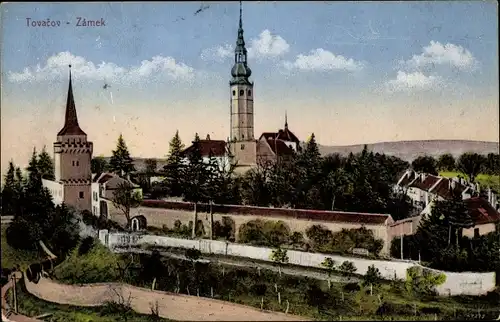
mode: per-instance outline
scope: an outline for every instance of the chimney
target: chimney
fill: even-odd
[[[422,173],[421,176],[421,181],[422,183],[425,179],[426,178],[426,174],[424,173]]]
[[[452,180],[450,180],[450,184],[452,189],[455,189],[456,187],[456,182]]]
[[[480,190],[480,186],[479,183],[476,183],[476,190],[479,194]]]
[[[487,193],[488,197],[488,201],[492,206],[493,204],[493,198],[492,194],[491,187],[488,187]]]
[[[210,135],[208,134],[207,133],[206,140],[210,141],[211,139],[210,140]]]

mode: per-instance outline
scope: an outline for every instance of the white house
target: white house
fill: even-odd
[[[142,196],[142,189],[137,185],[133,183],[129,180],[122,178],[115,174],[111,173],[103,173],[99,174],[94,174],[91,186],[92,194],[92,214],[96,216],[103,216],[107,218],[109,214],[108,207],[109,202],[112,202],[114,195],[114,191],[118,188],[120,184],[127,182],[133,186],[134,192],[139,192]]]
[[[64,184],[56,181],[46,180],[47,179],[42,179],[42,183],[44,187],[48,189],[51,194],[53,201],[55,205],[60,205],[63,203],[64,199]]]

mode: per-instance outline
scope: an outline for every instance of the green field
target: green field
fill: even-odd
[[[497,191],[500,191],[500,176],[498,175],[479,174],[476,179],[476,180],[480,185],[480,186],[484,188],[488,187],[488,186]],[[439,173],[439,175],[445,177],[449,178],[456,177],[459,175],[465,178],[468,176],[460,172],[444,171]]]
[[[8,245],[6,238],[6,226],[1,226],[1,267],[4,268],[10,269],[18,265],[23,269],[27,268],[30,264],[39,261],[43,258],[41,253],[36,252],[24,251],[17,250]]]

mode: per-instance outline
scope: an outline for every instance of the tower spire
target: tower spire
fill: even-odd
[[[288,129],[287,115],[287,111],[285,109],[285,129]]]
[[[239,1],[240,6],[239,11],[239,29],[243,30],[241,29],[243,29],[242,26],[242,1]]]
[[[69,83],[67,99],[65,115],[65,121],[63,129],[57,134],[58,136],[67,135],[86,135],[86,133],[82,131],[79,126],[78,121],[74,99],[72,87],[72,83],[71,64],[69,66]]]
[[[231,83],[236,84],[250,84],[249,78],[251,75],[251,70],[247,64],[247,50],[245,46],[244,33],[242,19],[242,3],[240,0],[239,19],[239,24],[236,43],[234,61],[234,65],[231,71],[233,78]]]

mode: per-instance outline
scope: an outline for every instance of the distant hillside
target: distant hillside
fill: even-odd
[[[466,152],[471,152],[483,154],[494,153],[499,153],[499,142],[493,142],[473,141],[461,140],[431,140],[427,141],[408,141],[386,142],[371,144],[367,145],[368,149],[374,152],[383,153],[389,155],[393,155],[410,162],[420,155],[430,155],[435,157],[445,153],[450,153],[456,157]],[[320,152],[323,156],[334,153],[339,153],[344,156],[351,152],[356,153],[362,151],[364,145],[339,146],[319,146]],[[134,164],[136,169],[140,171],[145,169],[144,162],[147,158],[134,158]],[[166,158],[156,158],[158,169],[162,169],[166,162]],[[109,157],[104,158],[109,162]]]
[[[495,153],[499,153],[499,142],[470,141],[466,140],[424,140],[422,141],[407,141],[385,142],[371,144],[367,144],[368,149],[376,153],[383,153],[387,155],[393,155],[410,162],[420,155],[429,155],[435,157],[445,153],[449,153],[456,157],[466,152],[470,152],[482,154]],[[356,153],[362,151],[364,145],[359,145],[341,146],[320,146],[319,148],[322,155],[334,153],[338,153],[345,156],[351,152]]]

